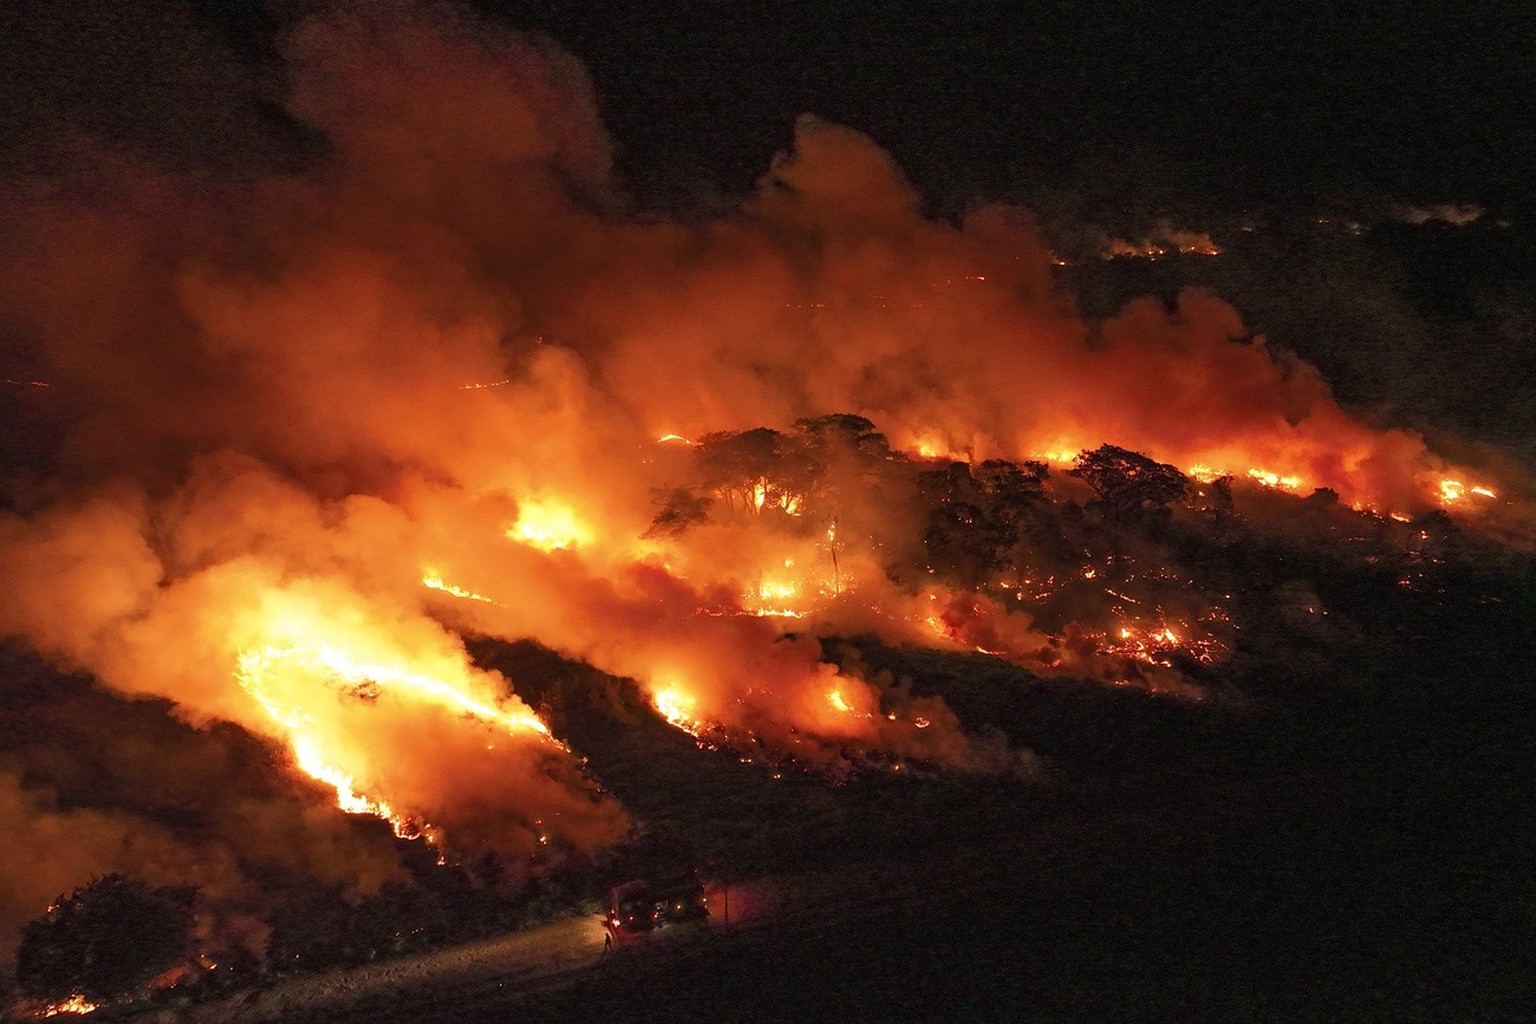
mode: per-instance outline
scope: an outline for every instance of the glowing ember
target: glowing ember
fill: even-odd
[[[1172,667],[1174,654],[1178,653],[1209,665],[1219,659],[1226,650],[1226,646],[1213,637],[1203,635],[1191,627],[1183,626],[1177,631],[1165,622],[1148,629],[1135,622],[1128,622],[1121,625],[1115,632],[1117,639],[1104,636],[1097,650],[1102,654],[1163,667]],[[1213,608],[1201,621],[1226,621],[1225,613]]]
[[[570,507],[559,502],[527,502],[520,507],[518,521],[506,531],[507,538],[547,551],[565,550],[576,547],[591,537],[590,531],[580,522]]]

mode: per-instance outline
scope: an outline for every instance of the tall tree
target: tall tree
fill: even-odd
[[[729,511],[759,514],[768,509],[777,509],[789,513],[798,512],[807,493],[813,489],[823,468],[807,451],[799,441],[769,428],[760,427],[751,430],[718,432],[705,435],[696,446],[696,466],[703,486],[721,497]]]
[[[1157,462],[1139,453],[1106,444],[1095,450],[1080,453],[1068,475],[1081,479],[1097,494],[1099,507],[1113,520],[1127,522],[1150,515],[1165,514],[1171,503],[1180,500],[1187,494],[1189,480],[1174,466]]]

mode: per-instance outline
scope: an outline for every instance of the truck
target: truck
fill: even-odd
[[[673,924],[707,919],[709,915],[703,885],[696,873],[690,872],[661,878],[632,880],[611,888],[605,912],[605,926],[615,939],[641,934]]]

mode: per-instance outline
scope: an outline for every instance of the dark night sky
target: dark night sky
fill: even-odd
[[[1473,201],[1515,212],[1536,207],[1536,117],[1527,117],[1536,89],[1536,17],[1525,3],[1301,4],[1128,3],[1120,0],[839,3],[595,3],[588,0],[479,0],[474,6],[499,23],[548,32],[584,59],[594,76],[627,175],[643,191],[744,190],[787,141],[794,116],[805,111],[864,130],[892,151],[921,187],[946,204],[976,196],[1026,196],[1041,188],[1087,188],[1107,195],[1208,197],[1237,205],[1317,197]],[[197,0],[10,4],[4,38],[0,141],[12,166],[32,159],[32,144],[70,122],[176,159],[273,160],[295,144],[275,113],[281,89],[272,43],[282,26],[315,5],[287,0],[250,5]]]

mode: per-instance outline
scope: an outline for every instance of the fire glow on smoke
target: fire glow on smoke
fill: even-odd
[[[483,847],[525,852],[551,833],[578,847],[614,841],[628,822],[502,677],[473,665],[458,635],[527,639],[639,683],[664,719],[690,732],[733,731],[815,758],[857,748],[963,766],[981,757],[947,707],[838,670],[817,637],[862,632],[1154,689],[1177,687],[1179,658],[1219,659],[1223,610],[1156,567],[1019,563],[968,586],[888,573],[901,537],[919,539],[911,479],[870,469],[1047,460],[1059,481],[1083,451],[1109,442],[1187,470],[1196,481],[1292,492],[1331,488],[1347,506],[1405,515],[1440,507],[1474,519],[1495,505],[1495,491],[1406,431],[1373,429],[1344,413],[1314,369],[1249,342],[1238,312],[1210,293],[1185,292],[1172,311],[1149,299],[1090,325],[1059,294],[1052,255],[1021,210],[980,206],[955,223],[924,218],[916,192],[874,140],[808,117],[752,194],[717,219],[628,218],[584,69],[550,45],[400,5],[357,5],[304,21],[289,41],[292,114],[331,142],[306,171],[217,184],[108,160],[5,200],[0,301],[41,356],[38,377],[91,413],[67,419],[63,484],[0,524],[0,628],[123,692],[165,696],[194,720],[227,719],[286,743],[299,769],[330,787],[342,809],[386,817],[400,834],[471,835]],[[801,419],[848,413],[880,434],[774,449]],[[1046,630],[1033,616],[1054,601],[1090,609]],[[712,435],[772,428],[725,459]],[[1214,254],[1208,238],[1175,242]]]

